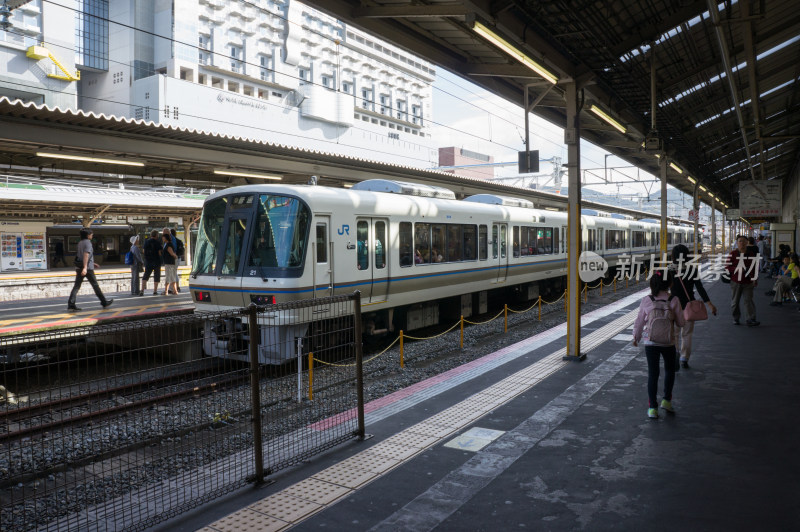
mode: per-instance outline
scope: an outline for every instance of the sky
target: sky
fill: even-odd
[[[521,105],[515,105],[502,99],[463,79],[440,68],[437,73],[433,91],[433,137],[438,146],[454,146],[493,156],[495,161],[511,162],[511,166],[496,168],[495,177],[517,176],[517,151],[524,151],[524,116]],[[540,159],[549,159],[555,156],[561,157],[564,164],[567,159],[566,146],[563,142],[563,129],[531,114],[530,121],[531,149],[539,150]],[[581,169],[587,171],[589,183],[598,182],[604,171],[607,151],[583,140],[581,146]],[[614,185],[599,185],[590,187],[607,194],[635,194],[653,192],[658,193],[661,186],[657,183],[630,183],[618,187]],[[633,168],[626,162],[610,153],[607,162],[612,177],[620,173],[646,181],[657,179],[653,175]],[[552,171],[552,164],[542,161],[539,168],[542,173]],[[687,205],[691,202],[687,196]]]

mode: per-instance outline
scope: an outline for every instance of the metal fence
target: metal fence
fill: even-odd
[[[179,316],[0,338],[0,529],[12,531],[43,530],[141,530],[225,494],[355,436],[364,438],[359,294],[231,311]],[[266,356],[281,359],[281,364],[257,363]]]

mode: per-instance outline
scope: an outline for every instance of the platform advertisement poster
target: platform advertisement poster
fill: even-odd
[[[24,270],[43,270],[47,269],[47,255],[45,247],[45,235],[41,233],[24,233],[23,246]]]
[[[23,235],[16,233],[0,233],[0,269],[3,271],[18,271],[24,269],[23,254]]]
[[[781,181],[750,180],[740,182],[739,191],[740,212],[741,216],[750,216],[765,217],[780,216],[781,212]]]

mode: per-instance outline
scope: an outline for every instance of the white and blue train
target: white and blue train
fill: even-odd
[[[489,298],[497,297],[533,300],[540,295],[557,297],[565,288],[567,213],[536,209],[529,200],[482,194],[457,200],[452,191],[436,187],[386,180],[368,180],[347,189],[318,186],[252,185],[230,188],[214,194],[205,201],[194,254],[194,267],[189,285],[198,310],[216,310],[336,295],[361,290],[364,335],[376,335],[401,329],[410,330],[433,325],[443,320],[485,312]],[[583,248],[603,256],[613,269],[622,255],[658,253],[659,225],[655,221],[635,221],[598,213],[581,217]],[[292,356],[292,339],[306,335],[309,323],[282,320],[280,326],[264,321],[259,323],[266,337],[260,343],[261,363],[280,363]],[[205,332],[205,351],[214,356],[227,356],[225,342],[217,341],[213,326]],[[691,227],[669,226],[667,244],[691,243]]]

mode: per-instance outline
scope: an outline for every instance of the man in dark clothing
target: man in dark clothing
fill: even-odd
[[[747,317],[746,324],[750,326],[757,326],[761,324],[756,319],[756,310],[753,300],[753,290],[757,286],[758,266],[756,257],[757,251],[747,250],[750,245],[747,236],[739,235],[737,239],[737,248],[729,254],[727,270],[730,276],[732,294],[731,305],[734,324],[740,325],[740,299],[744,296],[744,306]]]
[[[177,255],[177,259],[181,260],[184,259],[185,249],[184,244],[182,240],[177,238],[177,233],[175,228],[171,228],[170,230],[173,243],[175,247],[174,249]],[[181,292],[179,281],[179,276],[176,284],[177,292]]]
[[[76,304],[76,298],[84,278],[88,280],[100,301],[103,308],[110,306],[114,299],[106,299],[96,279],[94,271],[98,266],[94,261],[93,247],[91,241],[93,230],[85,228],[80,230],[80,241],[78,245],[75,262],[76,274],[74,285],[68,300],[68,311],[73,312],[82,310]]]
[[[161,273],[160,274],[162,260],[161,259],[162,248],[158,230],[153,229],[144,245],[144,259],[145,271],[142,280],[142,295],[146,289],[146,284],[152,272],[154,280],[153,295],[157,295],[157,288],[160,281]]]

